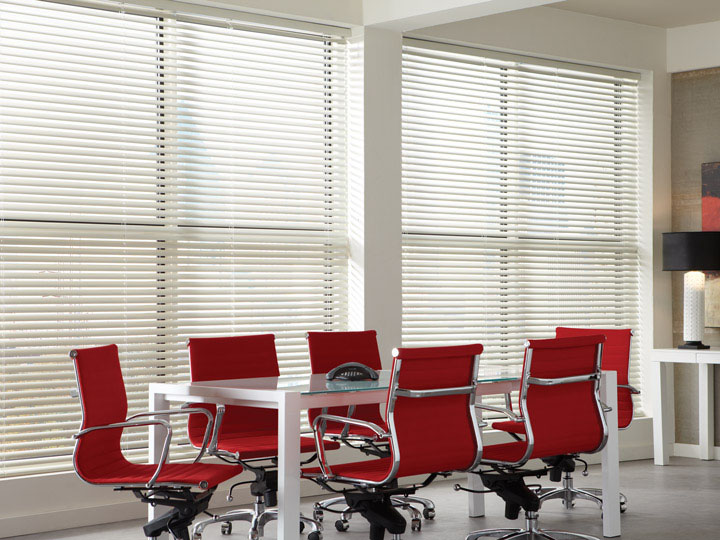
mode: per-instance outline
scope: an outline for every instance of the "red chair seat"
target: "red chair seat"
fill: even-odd
[[[198,485],[207,481],[208,488],[212,488],[224,481],[241,473],[243,467],[229,465],[197,463],[178,464],[172,463],[164,465],[157,483]],[[94,484],[126,485],[137,484],[145,484],[150,480],[157,469],[157,465],[120,462],[86,471],[79,465],[78,470],[84,480]]]
[[[520,435],[525,435],[525,428],[524,423],[520,422],[509,421],[493,422],[491,427],[494,429],[503,431],[509,433],[514,433]]]
[[[525,454],[527,447],[526,441],[518,441],[516,442],[512,442],[500,444],[484,446],[482,456],[483,461],[487,460],[507,462],[515,462],[520,460]]]
[[[347,463],[335,465],[330,465],[331,470],[333,475],[344,476],[360,480],[366,480],[374,482],[379,482],[387,477],[392,467],[392,458],[381,458],[379,459],[372,459],[367,461]],[[319,467],[306,468],[301,471],[304,476],[314,476],[318,475],[322,472]]]
[[[267,457],[273,457],[278,455],[278,438],[277,434],[260,434],[256,435],[245,433],[241,433],[236,436],[232,434],[224,434],[218,442],[218,448],[230,452],[239,454],[240,459],[249,459]],[[308,437],[301,437],[301,453],[308,453],[315,452],[316,448],[314,438]],[[325,446],[326,450],[332,450],[337,449],[341,446],[338,442],[330,441],[326,441]]]

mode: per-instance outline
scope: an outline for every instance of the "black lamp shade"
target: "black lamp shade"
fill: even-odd
[[[720,271],[720,231],[699,231],[697,232],[683,232],[663,233],[663,271]]]

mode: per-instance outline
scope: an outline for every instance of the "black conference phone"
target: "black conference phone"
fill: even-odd
[[[337,366],[326,374],[326,380],[333,380],[358,381],[367,380],[378,380],[379,376],[375,370],[363,364],[356,362],[350,362]]]

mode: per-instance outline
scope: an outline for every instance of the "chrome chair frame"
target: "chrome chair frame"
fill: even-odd
[[[158,416],[204,414],[208,419],[202,445],[193,463],[198,463],[206,453],[210,438],[213,419],[211,413],[204,409],[182,409],[141,412],[130,416],[122,422],[94,426],[82,429],[72,436],[76,442],[73,451],[73,466],[78,477],[87,484],[109,486],[119,490],[131,490],[141,501],[151,505],[166,506],[172,508],[169,512],[147,523],[143,528],[148,535],[163,530],[171,532],[178,540],[188,538],[187,529],[196,515],[206,509],[216,487],[209,489],[207,481],[202,481],[198,484],[161,482],[157,481],[168,459],[173,429],[167,420],[153,417]],[[86,434],[100,430],[149,426],[154,425],[165,427],[165,436],[160,458],[155,471],[147,483],[96,483],[86,480],[78,469],[76,457],[80,440]],[[177,516],[184,516],[185,521],[179,524],[180,529],[176,531],[170,523],[176,523]],[[81,399],[81,427],[85,422],[85,406]],[[76,364],[74,370],[79,397],[80,379]],[[79,352],[74,349],[69,352],[70,358],[75,359]],[[202,492],[193,492],[191,488],[200,488]],[[147,416],[147,420],[136,420]]]
[[[576,488],[574,485],[574,479],[571,471],[564,471],[560,487],[541,487],[537,490],[541,503],[547,500],[560,499],[564,508],[570,511],[575,505],[575,500],[586,500],[595,503],[602,510],[603,501],[601,488]],[[620,492],[620,513],[626,513],[628,506],[628,501],[626,496]],[[628,384],[626,385],[617,385],[618,390],[621,388],[630,390],[631,395],[638,395],[642,392]],[[505,394],[506,405],[510,399],[510,394]],[[587,471],[583,471],[582,476],[588,476]],[[630,337],[632,343],[633,334],[631,330]],[[626,426],[623,430],[630,426]],[[576,455],[572,457],[580,457]]]
[[[391,496],[394,505],[410,514],[412,530],[421,530],[421,517],[431,521],[436,515],[435,503],[430,499],[413,495]],[[349,521],[354,513],[351,508],[347,505],[344,497],[334,497],[313,503],[313,519],[319,522],[323,522],[325,510],[340,514],[340,519],[335,522],[335,527],[340,533],[349,530]],[[347,423],[340,434],[328,436],[329,439],[357,448],[348,443],[351,441],[376,443],[376,440],[366,437],[349,435],[349,427]],[[352,418],[356,407],[352,404],[348,409],[348,417]],[[335,506],[342,506],[343,510],[339,512],[331,509]],[[413,504],[421,505],[423,509],[419,511]],[[309,334],[305,333],[305,339],[309,339]],[[323,408],[323,415],[328,409]]]
[[[377,488],[394,480],[400,465],[398,443],[396,435],[394,410],[397,397],[407,397],[416,398],[470,393],[469,410],[473,423],[477,445],[477,454],[473,464],[466,470],[471,471],[479,464],[482,453],[482,445],[479,422],[477,421],[475,403],[479,362],[479,354],[473,357],[473,383],[466,387],[424,390],[407,390],[399,387],[398,377],[402,364],[402,359],[398,357],[398,349],[393,349],[392,354],[396,359],[391,377],[387,411],[387,424],[390,432],[385,432],[381,427],[369,421],[327,414],[318,415],[313,422],[313,428],[321,473],[316,477],[323,482],[333,481],[358,485],[369,491],[377,490]],[[319,423],[329,421],[342,423],[348,426],[353,425],[367,428],[374,432],[379,439],[388,439],[392,450],[393,465],[385,479],[378,481],[362,481],[333,474],[331,466],[327,463],[324,444],[324,433]],[[420,512],[405,501],[426,501],[433,506],[426,507],[434,511],[434,504],[430,500],[411,495],[391,496],[392,505],[410,512],[412,517],[411,530],[421,531]],[[345,498],[337,497],[328,501],[344,502]],[[393,540],[400,540],[400,535],[393,535]],[[350,509],[346,506],[346,512]]]
[[[531,377],[530,372],[533,349],[529,348],[530,343],[526,341],[527,355],[522,378],[523,382],[520,391],[520,409],[521,415],[517,415],[510,410],[498,407],[479,404],[477,408],[506,414],[511,420],[524,423],[527,440],[527,447],[524,456],[516,462],[505,462],[494,460],[482,460],[482,463],[510,469],[515,469],[521,467],[529,460],[534,448],[534,437],[529,419],[530,415],[527,405],[527,391],[531,385],[553,386],[588,381],[594,381],[594,393],[604,434],[597,448],[587,453],[596,453],[602,450],[607,442],[609,433],[605,413],[611,410],[600,399],[601,360],[602,356],[603,344],[598,344],[594,371],[591,374],[550,379]],[[471,532],[464,540],[474,540],[487,537],[496,537],[502,540],[558,540],[554,535],[558,535],[585,540],[599,540],[595,537],[579,533],[565,531],[543,530],[538,527],[538,512],[525,511],[525,528],[510,528],[488,529]]]

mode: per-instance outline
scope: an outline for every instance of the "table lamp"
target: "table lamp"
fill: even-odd
[[[663,271],[684,271],[684,325],[683,338],[685,342],[677,348],[682,349],[709,349],[702,342],[705,324],[705,271],[720,271],[720,231],[701,231],[696,232],[685,232],[663,233]]]

